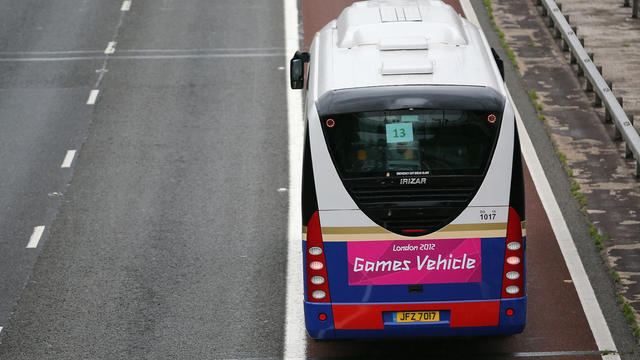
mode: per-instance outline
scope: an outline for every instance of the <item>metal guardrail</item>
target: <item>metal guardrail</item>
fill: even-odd
[[[542,5],[546,10],[547,14],[551,19],[553,23],[572,55],[587,80],[587,86],[592,88],[596,94],[597,100],[602,101],[616,128],[616,133],[619,133],[627,145],[627,151],[628,155],[632,154],[636,161],[636,177],[640,179],[640,136],[633,125],[633,120],[629,118],[614,95],[611,88],[603,78],[598,68],[593,62],[592,57],[586,52],[577,35],[570,25],[566,17],[562,14],[561,10],[554,0],[538,0],[538,4]]]
[[[632,13],[632,18],[638,18],[638,14],[639,0],[633,0]],[[626,7],[630,7],[630,0],[625,0],[623,6]]]

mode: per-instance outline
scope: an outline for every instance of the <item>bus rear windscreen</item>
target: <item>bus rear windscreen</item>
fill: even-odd
[[[336,166],[342,177],[382,176],[389,171],[394,175],[405,172],[428,175],[483,175],[493,152],[500,126],[501,114],[497,112],[465,110],[429,110],[409,109],[405,110],[358,112],[325,116],[321,119],[326,140]]]

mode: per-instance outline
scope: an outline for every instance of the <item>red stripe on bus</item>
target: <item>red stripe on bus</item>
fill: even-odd
[[[500,310],[500,301],[484,301],[482,302],[438,303],[412,304],[379,304],[363,305],[359,304],[355,305],[332,305],[333,316],[336,329],[384,329],[382,312],[393,311],[432,310],[451,310],[450,327],[497,326],[499,322]]]

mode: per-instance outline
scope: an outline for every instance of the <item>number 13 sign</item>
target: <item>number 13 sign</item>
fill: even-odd
[[[390,124],[386,124],[386,133],[387,143],[409,142],[413,141],[412,123],[392,123]]]

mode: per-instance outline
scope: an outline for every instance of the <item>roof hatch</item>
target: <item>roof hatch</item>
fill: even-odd
[[[418,5],[416,3],[411,6],[392,6],[381,4],[379,8],[380,12],[380,18],[381,22],[391,22],[414,21],[422,21],[422,19]]]
[[[392,1],[380,0],[379,1],[357,2],[344,10],[338,18],[336,23],[337,37],[337,44],[339,48],[350,48],[363,45],[379,45],[380,50],[407,50],[426,49],[429,43],[434,43],[452,45],[467,45],[468,41],[459,15],[450,7],[439,1],[419,0]]]

